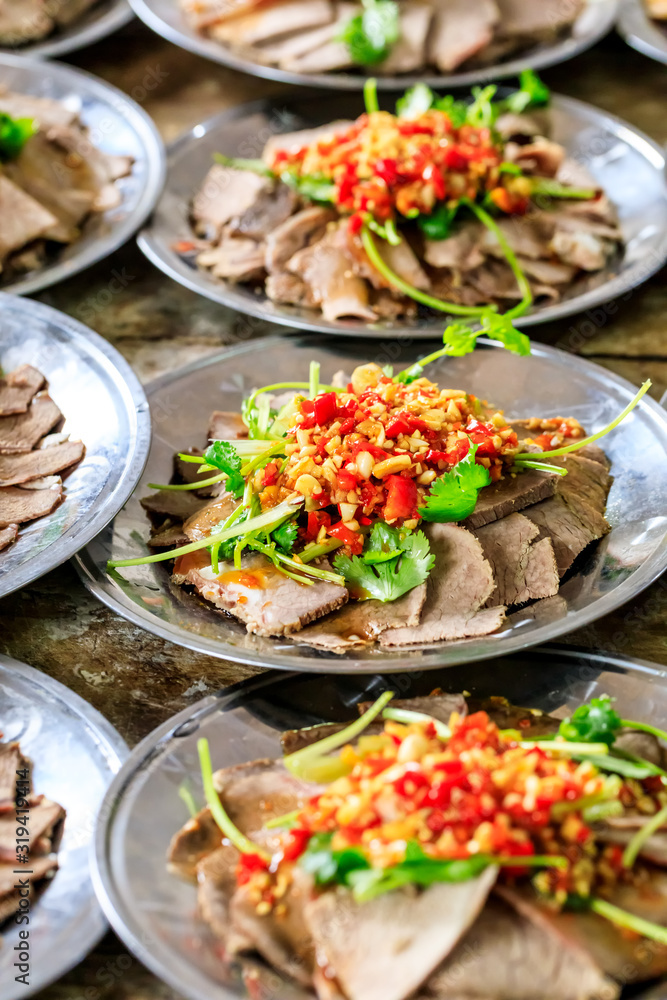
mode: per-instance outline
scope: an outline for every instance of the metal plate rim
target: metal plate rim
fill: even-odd
[[[53,59],[78,50],[94,43],[119,30],[131,21],[134,15],[127,0],[114,0],[113,7],[82,28],[77,29],[75,24],[66,32],[60,32],[51,39],[18,48],[0,47],[0,54],[12,55],[16,54],[35,59]]]
[[[91,860],[93,882],[98,900],[112,928],[132,954],[163,981],[192,1000],[210,1000],[210,981],[193,966],[190,970],[193,979],[185,983],[173,969],[164,967],[159,959],[145,943],[140,926],[118,892],[109,861],[107,845],[117,804],[136,773],[158,753],[164,740],[180,726],[198,716],[206,716],[214,707],[227,704],[240,694],[251,693],[298,676],[298,670],[280,675],[271,674],[250,678],[206,696],[171,717],[152,731],[133,749],[107,790],[94,833],[94,853]],[[553,643],[540,647],[541,654],[548,658],[571,660],[585,658],[592,663],[623,668],[638,675],[662,673],[667,679],[667,668],[655,662],[607,652],[601,649]],[[235,996],[220,985],[221,995]]]
[[[622,38],[634,49],[642,54],[659,62],[667,65],[667,34],[654,24],[648,16],[641,0],[621,0],[617,25],[617,29]]]
[[[220,304],[255,318],[283,326],[336,336],[363,337],[378,339],[408,335],[416,339],[438,339],[442,333],[442,320],[435,319],[420,327],[384,324],[375,328],[358,321],[324,321],[290,314],[288,306],[278,306],[276,313],[268,311],[263,298],[237,294],[232,283],[213,280],[197,270],[178,265],[178,257],[157,236],[153,226],[153,219],[149,218],[146,225],[137,236],[137,244],[149,261],[169,277],[190,290]],[[526,328],[566,318],[605,303],[639,286],[660,270],[667,260],[667,231],[662,236],[658,250],[651,254],[651,261],[639,260],[625,272],[609,279],[598,287],[515,320],[516,327]],[[598,121],[614,134],[623,129],[625,142],[640,150],[643,146],[645,159],[650,160],[649,151],[655,159],[654,166],[662,175],[667,193],[666,159],[664,149],[644,132],[617,116],[577,99],[554,93],[552,100],[554,107],[570,112],[581,120],[586,118]],[[180,135],[167,148],[165,188],[155,204],[157,208],[168,195],[170,168],[175,158],[213,130],[223,129],[224,125],[275,108],[275,102],[259,99],[219,112]]]
[[[16,306],[56,324],[70,335],[71,341],[86,343],[89,355],[102,359],[107,370],[111,372],[125,399],[129,396],[126,412],[130,423],[134,428],[134,448],[128,459],[125,471],[114,492],[100,509],[91,516],[89,523],[78,537],[74,532],[75,526],[68,530],[74,533],[70,545],[63,546],[68,550],[62,553],[58,543],[69,536],[67,532],[48,550],[39,569],[31,568],[31,562],[7,579],[6,585],[0,579],[0,599],[27,585],[66,562],[81,548],[86,545],[110,523],[134,491],[148,459],[151,439],[151,421],[149,404],[142,385],[129,364],[109,342],[77,320],[43,303],[0,292],[0,316],[5,305]]]
[[[100,742],[113,754],[118,766],[112,777],[117,775],[130,754],[128,745],[115,728],[99,711],[68,687],[41,671],[0,652],[0,680],[5,673],[10,677],[15,673],[43,691],[52,704],[59,701],[67,704],[68,709],[77,713],[91,732],[91,737]],[[108,922],[99,901],[94,917],[87,923],[84,935],[78,937],[76,947],[60,966],[51,967],[45,976],[39,977],[21,992],[21,996],[30,996],[54,982],[83,960],[102,938],[108,929]],[[93,833],[88,871],[88,877],[93,884],[93,860],[95,837]]]
[[[237,55],[219,43],[199,35],[184,22],[181,28],[168,24],[154,8],[154,0],[129,0],[136,15],[152,30],[177,46],[217,63],[260,78],[303,87],[315,86],[326,89],[358,91],[363,88],[364,77],[348,73],[308,74],[297,73],[259,64]],[[619,0],[589,0],[589,6],[595,3],[596,8],[603,8],[599,24],[582,39],[569,37],[540,52],[517,57],[505,62],[456,75],[409,75],[378,78],[378,89],[383,90],[402,90],[421,81],[432,87],[458,88],[515,76],[528,66],[538,71],[566,61],[582,53],[602,39],[613,28],[617,15]]]
[[[90,94],[107,103],[112,102],[123,109],[123,115],[142,145],[146,166],[146,180],[136,208],[106,234],[96,239],[88,249],[66,261],[55,261],[33,275],[2,286],[2,291],[18,295],[33,294],[75,275],[108,256],[129,240],[144,223],[153,210],[164,187],[167,169],[165,148],[157,126],[145,110],[130,97],[119,89],[88,72],[66,64],[54,61],[49,63],[48,72],[50,78],[70,87],[73,92]],[[44,63],[40,60],[0,51],[0,71],[4,68],[31,70],[37,78],[45,73]]]
[[[406,651],[401,662],[393,661],[389,664],[356,659],[352,653],[341,656],[319,656],[313,650],[308,657],[295,657],[291,654],[268,662],[267,654],[244,650],[222,641],[216,641],[187,632],[162,621],[133,603],[124,604],[120,597],[106,592],[96,580],[96,567],[88,548],[82,548],[72,561],[83,583],[96,598],[120,616],[160,638],[196,652],[253,666],[289,671],[338,674],[383,672],[390,673],[402,672],[416,665],[429,670],[486,660],[497,654],[491,649],[466,656],[465,643],[459,647],[461,652],[446,663],[436,661],[425,664],[412,653]],[[521,632],[507,641],[502,653],[511,654],[555,639],[596,620],[626,603],[655,581],[667,568],[667,534],[645,564],[613,591],[601,596],[587,608],[577,611],[570,621],[567,616],[544,626],[531,638],[524,637]],[[153,380],[147,387],[148,399],[157,390],[178,381],[181,377],[213,364],[232,361],[236,355],[264,349],[285,341],[285,336],[278,335],[256,340],[199,360]],[[609,382],[634,396],[636,388],[627,380],[582,358],[543,344],[533,344],[534,352],[553,359],[570,359],[566,366],[593,371],[597,376],[602,370]],[[667,428],[667,412],[654,400],[645,396],[639,406],[646,406]],[[481,337],[480,343],[493,348],[493,343]]]

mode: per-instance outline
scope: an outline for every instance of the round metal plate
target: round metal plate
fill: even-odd
[[[256,102],[223,112],[180,137],[169,149],[167,185],[151,219],[138,238],[140,248],[155,265],[179,283],[215,301],[249,315],[278,324],[342,336],[386,338],[392,336],[441,337],[445,318],[432,313],[410,320],[383,321],[372,324],[356,319],[326,321],[317,310],[274,303],[253,287],[217,279],[174,251],[176,242],[193,238],[188,216],[191,199],[210,169],[214,152],[247,157],[259,156],[269,136],[341,118],[354,117],[361,109],[359,100],[348,95],[331,98],[310,95],[281,108],[266,102]],[[549,112],[554,139],[565,146],[570,157],[587,167],[618,208],[626,247],[620,260],[614,258],[604,271],[579,279],[561,302],[537,308],[515,323],[524,328],[560,318],[606,303],[648,279],[667,260],[667,184],[664,153],[654,142],[631,126],[584,103],[555,95]]]
[[[618,31],[629,45],[643,54],[662,63],[667,64],[667,22],[658,22],[653,20],[648,16],[643,0],[622,0],[617,25]]]
[[[141,475],[150,447],[150,415],[144,391],[129,365],[105,340],[81,324],[54,309],[31,300],[0,294],[0,368],[7,372],[25,363],[32,364],[46,376],[51,394],[65,416],[64,430],[87,445],[84,460],[65,480],[65,501],[50,515],[22,526],[17,541],[0,554],[0,598],[30,583],[67,560],[107,525],[131,494]]]
[[[59,871],[33,904],[30,916],[30,961],[29,987],[15,981],[18,972],[14,967],[20,927],[10,921],[3,929],[0,953],[0,1000],[31,996],[64,974],[85,957],[105,932],[107,924],[95,896],[89,866],[94,827],[106,788],[128,754],[126,745],[114,728],[95,710],[71,690],[31,667],[0,654],[0,730],[5,741],[19,740],[24,753],[34,762],[34,790],[60,803],[67,811],[63,838],[58,855]]]
[[[133,13],[127,0],[103,0],[69,26],[55,33],[43,41],[18,48],[0,46],[0,53],[21,55],[37,59],[58,58],[66,54],[88,46],[120,29],[132,19]]]
[[[0,85],[28,94],[62,101],[79,112],[81,121],[89,129],[92,143],[109,154],[131,156],[134,161],[131,175],[116,182],[123,199],[118,206],[103,213],[96,213],[85,221],[81,236],[76,242],[57,251],[43,267],[7,282],[0,281],[0,289],[20,294],[31,294],[72,276],[109,255],[133,235],[151,212],[163,187],[166,167],[164,148],[156,127],[148,115],[133,101],[121,91],[83,71],[55,63],[45,68],[44,63],[19,55],[0,54]]]
[[[170,838],[188,818],[178,792],[179,785],[186,779],[197,802],[204,802],[195,742],[201,737],[208,738],[215,768],[281,754],[279,738],[282,730],[354,718],[356,701],[376,698],[385,689],[399,690],[401,699],[429,693],[436,685],[451,693],[466,690],[477,697],[502,695],[519,704],[564,716],[589,698],[604,693],[616,697],[628,716],[662,726],[667,710],[666,670],[654,664],[572,648],[544,647],[537,652],[503,657],[474,670],[458,669],[437,674],[402,676],[398,686],[395,678],[371,677],[292,676],[254,679],[201,700],[156,729],[136,748],[108,791],[95,835],[95,883],[100,901],[113,928],[137,958],[176,991],[192,1000],[222,1000],[247,995],[235,964],[223,961],[219,944],[195,918],[196,888],[167,873],[165,861]],[[276,1000],[294,1000],[312,996],[273,973],[267,982]]]
[[[569,35],[555,43],[538,45],[506,61],[450,75],[441,75],[431,72],[418,75],[378,76],[378,88],[385,90],[402,90],[420,81],[438,89],[468,86],[479,83],[515,76],[528,66],[537,70],[563,62],[587,50],[610,31],[615,21],[618,5],[617,0],[589,0]],[[362,90],[365,75],[361,73],[337,72],[321,74],[306,74],[287,71],[264,65],[234,53],[230,48],[200,34],[188,23],[178,0],[130,0],[135,13],[153,30],[176,45],[216,62],[255,76],[301,86],[311,86],[337,90]]]
[[[416,344],[391,342],[370,353],[369,344],[321,339],[313,335],[290,339],[279,337],[256,341],[185,368],[150,385],[148,392],[155,432],[146,471],[135,494],[110,526],[75,560],[84,583],[100,600],[134,623],[166,639],[198,651],[259,666],[308,671],[361,672],[423,670],[497,656],[556,638],[605,614],[640,592],[667,567],[667,413],[647,397],[628,419],[605,441],[615,479],[608,505],[612,534],[588,552],[557,596],[513,614],[501,632],[479,639],[378,651],[352,652],[339,656],[296,645],[288,637],[271,639],[248,634],[242,625],[171,583],[165,564],[143,565],[109,575],[106,560],[137,557],[147,550],[141,540],[148,538],[148,520],[138,500],[149,493],[147,483],[169,482],[173,453],[189,446],[204,444],[211,410],[240,410],[241,400],[253,387],[303,377],[312,359],[320,362],[323,382],[329,382],[338,369],[347,371],[369,359],[403,368],[423,355]],[[429,368],[429,376],[442,384],[463,387],[502,408],[510,417],[573,415],[591,432],[603,427],[620,412],[637,391],[628,382],[581,358],[535,344],[532,355],[523,359],[498,348],[483,346],[470,356],[442,360]]]

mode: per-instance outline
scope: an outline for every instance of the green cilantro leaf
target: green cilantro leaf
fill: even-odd
[[[469,105],[464,101],[457,100],[450,94],[436,100],[435,108],[448,115],[454,128],[459,128],[466,123],[468,115]]]
[[[374,598],[383,602],[393,601],[426,580],[436,559],[430,552],[428,540],[422,532],[406,532],[377,521],[371,531],[367,544],[367,549],[363,557],[339,555],[334,559],[334,567],[356,591],[365,595],[364,599]]]
[[[0,162],[6,162],[18,157],[27,141],[35,134],[38,129],[37,123],[33,120],[28,118],[21,118],[15,119],[4,113],[0,113]]]
[[[205,463],[227,474],[226,488],[238,498],[242,495],[245,487],[245,480],[240,471],[242,466],[242,459],[232,444],[225,441],[215,441],[209,447],[204,454]]]
[[[488,470],[475,462],[477,446],[471,442],[468,454],[450,470],[435,480],[426,501],[426,505],[418,510],[425,521],[438,522],[457,522],[471,515],[476,506],[479,490],[491,483],[491,478]]]
[[[504,109],[514,113],[521,113],[529,108],[542,107],[549,104],[551,97],[551,92],[534,71],[529,69],[521,72],[520,77],[520,89],[508,97],[503,103]]]
[[[364,0],[364,8],[363,12],[351,18],[344,26],[338,39],[346,45],[354,63],[362,65],[372,65],[382,62],[389,54],[400,34],[400,26],[398,4],[393,0]]]
[[[466,122],[471,125],[478,128],[492,128],[501,110],[499,103],[494,104],[493,99],[497,92],[497,85],[490,85],[483,88],[475,87],[472,90],[474,101],[467,107]]]
[[[396,104],[396,112],[398,117],[406,119],[415,119],[430,109],[433,105],[436,99],[432,90],[424,83],[420,82],[408,89],[401,98],[399,98]]]
[[[531,352],[530,339],[514,326],[511,315],[488,312],[482,317],[483,333],[493,339],[498,341],[507,349],[521,356],[528,356]]]
[[[331,846],[332,834],[323,833],[312,836],[305,851],[299,859],[299,865],[307,872],[313,876],[317,886],[324,886],[332,883],[345,884],[351,872],[370,868],[369,863],[362,851],[357,848],[349,848],[339,851],[332,851]]]
[[[460,206],[458,202],[451,205],[441,201],[429,215],[422,214],[418,216],[417,221],[419,227],[427,238],[433,240],[440,240],[445,239],[450,235],[453,222]]]
[[[575,742],[606,743],[609,747],[614,743],[616,735],[622,724],[621,719],[613,707],[613,700],[607,696],[599,698],[593,698],[590,703],[579,706],[570,718],[565,719],[560,725],[559,733],[564,739]]]
[[[280,176],[281,181],[304,197],[314,202],[329,203],[335,202],[337,189],[335,184],[326,176],[317,174],[309,175],[298,175],[291,171],[283,171]]]
[[[285,522],[271,533],[271,538],[279,549],[287,554],[292,552],[297,539],[298,531],[298,527],[296,518]]]

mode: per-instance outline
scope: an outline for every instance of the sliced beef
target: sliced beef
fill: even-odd
[[[263,191],[252,205],[241,215],[230,223],[228,228],[231,235],[245,237],[259,242],[264,240],[288,219],[292,214],[297,206],[297,196],[286,184],[278,183],[271,190]]]
[[[65,816],[65,811],[61,805],[42,796],[30,796],[29,833],[31,847],[36,854],[50,853],[57,848],[61,824]],[[16,815],[13,811],[0,813],[0,860],[6,862],[17,859]]]
[[[198,884],[197,898],[200,915],[216,936],[226,944],[230,930],[230,902],[237,888],[236,871],[238,864],[238,850],[230,844],[222,845],[218,830],[218,847],[201,858],[196,868],[196,876]]]
[[[243,439],[248,437],[248,431],[247,427],[243,421],[241,413],[233,411],[223,411],[215,410],[210,416],[208,428],[208,441],[211,442],[217,440],[230,440]]]
[[[541,905],[530,886],[513,887],[497,886],[497,892],[517,910],[532,921],[540,921],[550,925],[563,942],[563,947],[584,949],[603,972],[621,984],[640,982],[667,973],[667,947],[626,933],[607,920],[589,911],[556,913],[547,906]],[[617,885],[608,900],[623,909],[663,926],[667,923],[667,873],[652,868],[638,887]]]
[[[523,915],[507,902],[492,896],[469,931],[449,957],[432,975],[420,992],[419,999],[443,1000],[447,997],[483,998],[490,1000],[578,1000],[613,1000],[621,991],[602,972],[588,953],[573,942],[563,939],[551,924]]]
[[[156,548],[167,549],[179,547],[188,543],[189,539],[185,533],[182,524],[172,524],[151,533],[148,543],[151,548]]]
[[[497,4],[492,0],[435,0],[435,19],[429,38],[429,61],[433,63],[444,73],[452,72],[487,46],[492,40],[499,13]]]
[[[214,783],[225,809],[236,826],[247,836],[255,836],[272,819],[300,808],[318,787],[295,777],[287,771],[282,761],[262,759],[217,770],[214,775]],[[205,808],[183,826],[172,838],[168,853],[169,866],[184,878],[193,879],[196,874],[196,867],[203,857],[221,845],[222,835],[209,810]]]
[[[223,521],[227,520],[239,503],[228,493],[223,493],[222,495],[207,503],[188,518],[184,524],[184,532],[191,541],[197,541],[209,535],[214,528]]]
[[[61,479],[57,479],[46,488],[42,489],[28,489],[29,483],[21,487],[8,487],[0,488],[0,529],[6,529],[10,530],[17,525],[48,515],[55,509],[62,500],[63,489]]]
[[[584,271],[593,272],[603,269],[610,255],[610,246],[606,241],[590,232],[579,231],[569,232],[559,229],[554,235],[550,243],[550,248],[562,262]]]
[[[81,461],[85,452],[85,448],[82,442],[72,442],[68,441],[53,447],[41,448],[28,454],[12,455],[0,455],[0,487],[22,484],[41,477],[50,476],[70,468]]]
[[[667,753],[663,748],[659,740],[652,734],[630,729],[622,729],[617,736],[615,742],[615,747],[640,757],[658,766],[664,766]]]
[[[282,270],[295,253],[315,239],[323,236],[327,224],[336,219],[336,213],[331,209],[315,206],[311,206],[300,211],[293,215],[267,235],[265,265],[269,272]]]
[[[0,87],[0,112],[4,112],[14,118],[27,118],[37,120],[42,128],[60,125],[70,125],[77,120],[78,113],[75,107],[51,98],[45,98],[3,90]],[[24,0],[17,0],[17,4],[23,4]]]
[[[413,627],[419,624],[420,614],[426,598],[426,584],[422,584],[396,600],[388,603],[372,600],[351,602],[323,620],[308,626],[293,636],[295,642],[341,654],[354,647],[361,647],[374,642],[380,634],[388,629],[403,627]]]
[[[199,254],[196,259],[198,266],[211,271],[212,276],[236,282],[245,282],[260,278],[264,272],[265,249],[263,244],[259,244],[252,239],[241,237],[224,236],[220,244]]]
[[[514,513],[477,529],[475,534],[481,544],[485,556],[492,567],[495,585],[494,590],[488,601],[489,605],[511,605],[524,603],[529,600],[550,597],[558,592],[560,581],[551,539],[545,538],[534,544],[540,533],[538,527],[522,514]]]
[[[265,284],[265,291],[267,296],[271,301],[282,304],[312,307],[316,305],[315,298],[311,289],[302,279],[295,275],[284,272],[277,272],[268,275]]]
[[[464,522],[466,527],[476,529],[506,516],[511,513],[521,511],[554,494],[558,477],[553,474],[540,472],[535,470],[526,470],[515,475],[507,474],[505,478],[484,488],[480,492],[475,510]]]
[[[58,26],[67,26],[80,18],[97,3],[97,0],[60,0],[57,8],[53,13],[54,20]]]
[[[34,396],[43,386],[45,382],[44,376],[36,369],[29,365],[23,365],[7,375],[0,378],[0,416],[25,413],[28,409]]]
[[[261,554],[252,553],[243,557],[241,570],[237,570],[232,563],[221,562],[217,576],[213,574],[208,554],[198,551],[178,558],[174,567],[173,582],[192,585],[203,598],[223,610],[231,613],[245,624],[248,631],[260,635],[287,635],[298,631],[310,622],[343,605],[348,600],[348,591],[343,587],[323,581],[316,581],[311,587],[301,584],[281,573]]]
[[[13,863],[0,863],[0,925],[19,910],[21,901],[20,890],[14,889],[17,883],[16,864],[15,859]],[[31,859],[30,894],[33,899],[38,890],[43,887],[46,881],[54,876],[58,868],[58,863],[55,856],[38,856]]]
[[[403,239],[396,246],[384,241],[380,241],[378,247],[379,253],[390,269],[406,282],[421,290],[429,290],[431,285],[429,278],[407,240]]]
[[[456,884],[439,883],[419,893],[410,888],[395,891],[358,905],[348,890],[339,888],[322,894],[305,905],[305,916],[315,944],[319,964],[326,967],[330,975],[336,978],[348,1000],[402,1000],[411,995],[452,950],[478,916],[496,879],[497,869],[489,866],[478,878]]]
[[[47,434],[62,418],[62,414],[51,398],[45,393],[41,393],[34,398],[29,408],[23,413],[10,416],[0,417],[0,453],[23,453],[31,451],[43,436]]]
[[[610,529],[604,517],[583,503],[579,504],[575,508],[567,503],[562,496],[557,496],[532,506],[524,511],[526,517],[530,518],[540,529],[542,537],[549,537],[552,542],[560,576],[564,575],[577,557],[591,542],[604,536]]]
[[[426,531],[438,570],[432,573],[427,582],[427,595],[420,624],[414,628],[405,627],[388,630],[380,635],[380,645],[393,646],[449,640],[488,634],[500,627],[504,620],[504,607],[497,607],[481,610],[493,592],[494,582],[492,571],[477,538],[464,528],[453,524],[431,524]]]
[[[277,2],[246,14],[239,14],[214,25],[210,30],[210,34],[217,40],[228,44],[241,45],[254,45],[264,43],[299,30],[319,27],[332,21],[334,16],[333,4],[326,0],[308,0],[307,5],[301,0],[279,0]]]
[[[17,771],[27,772],[28,790],[32,792],[32,781],[31,777],[32,765],[30,760],[22,753],[19,742],[14,741],[10,742],[0,742],[0,802],[14,802],[16,798]],[[25,780],[22,775],[21,781]]]
[[[223,227],[234,219],[240,217],[254,205],[260,196],[271,189],[271,181],[267,178],[250,171],[244,171],[216,164],[210,170],[194,198],[192,206],[192,217],[194,228],[198,235],[214,240],[219,238]]]
[[[484,264],[484,255],[481,248],[484,231],[481,225],[474,222],[463,224],[455,233],[443,240],[426,240],[424,247],[424,258],[427,263],[437,268],[449,268],[467,272]]]
[[[57,219],[35,199],[26,194],[6,177],[0,174],[0,272],[10,255],[41,237],[46,237],[47,233],[57,225]]]
[[[298,56],[283,61],[283,66],[291,71],[301,73],[321,73],[347,69],[353,67],[353,61],[348,46],[334,35],[332,39]]]
[[[509,142],[506,148],[505,153],[507,160],[520,166],[525,174],[552,178],[556,177],[565,159],[565,148],[560,144],[552,141],[542,136],[535,136],[530,143],[519,143]]]
[[[597,462],[577,454],[571,454],[560,458],[553,459],[553,464],[559,465],[567,470],[567,476],[559,477],[556,487],[556,494],[563,497],[568,503],[576,509],[576,505],[582,502],[601,514],[605,511],[607,499],[613,480],[608,471]]]
[[[16,47],[36,42],[46,37],[53,29],[54,23],[43,0],[4,0],[0,5],[0,44],[9,47]]]
[[[570,0],[566,3],[561,0],[539,0],[539,4],[531,0],[497,0],[500,11],[499,30],[501,37],[513,37],[541,40],[548,40],[562,30],[572,25],[585,7],[585,0]]]
[[[18,524],[10,524],[0,530],[0,551],[2,551],[10,546],[16,539],[18,535]],[[0,498],[0,512],[1,510],[1,496]]]
[[[341,246],[336,245],[335,234],[328,235],[320,241],[297,252],[289,261],[287,265],[288,270],[302,279],[310,289],[315,303],[320,306],[324,319],[334,320],[346,317],[356,317],[370,321],[377,317],[370,307],[368,285],[363,279],[352,273],[352,262],[350,257]]]
[[[200,511],[208,503],[204,499],[195,495],[193,491],[169,491],[163,490],[140,500],[141,505],[150,515],[154,515],[157,522],[166,517],[172,518],[182,521]]]
[[[400,32],[398,40],[393,46],[387,58],[377,66],[377,72],[383,74],[393,74],[413,72],[423,67],[426,60],[426,46],[430,28],[433,18],[433,7],[424,3],[412,2],[400,9]]]

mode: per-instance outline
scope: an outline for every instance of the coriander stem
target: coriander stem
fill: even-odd
[[[652,816],[637,832],[627,845],[622,857],[622,863],[625,868],[631,868],[640,853],[642,848],[648,839],[662,826],[667,822],[667,806]]]
[[[635,396],[618,417],[600,431],[574,443],[557,449],[539,453],[540,459],[568,454],[597,441],[616,428],[635,407],[652,386],[652,381],[648,379]],[[534,458],[538,453],[520,453],[515,456],[515,461]]]
[[[667,928],[634,915],[602,899],[592,898],[589,909],[618,926],[632,930],[645,937],[656,941],[662,944],[667,944]]]
[[[371,263],[387,282],[409,297],[431,308],[454,315],[473,317],[480,317],[486,308],[463,306],[441,300],[419,290],[407,282],[394,272],[385,262],[378,250],[373,235],[365,224],[361,230],[361,238],[362,244]]]
[[[621,727],[628,728],[638,731],[649,733],[659,739],[667,740],[667,731],[653,726],[649,724],[629,720],[621,719]]]
[[[509,318],[521,316],[529,309],[533,302],[533,295],[529,280],[520,266],[516,256],[504,234],[492,216],[470,199],[462,198],[460,203],[467,206],[497,239],[515,278],[522,296],[521,302],[505,314]]]
[[[270,861],[270,855],[261,847],[248,839],[234,824],[224,809],[214,785],[212,767],[208,739],[200,738],[197,742],[197,746],[200,763],[202,779],[206,801],[214,820],[222,832],[241,853],[257,855],[266,861]]]
[[[533,469],[552,473],[562,477],[567,476],[568,472],[566,469],[543,462],[524,459],[521,459],[513,463],[514,467],[519,468]]]
[[[363,91],[364,101],[366,112],[369,114],[375,113],[379,111],[379,105],[377,93],[377,79],[370,77],[365,80]]]
[[[183,491],[194,490],[210,486],[222,481],[228,477],[228,473],[221,473],[213,477],[197,482],[186,484],[157,484],[149,483],[147,488],[163,491]]]

